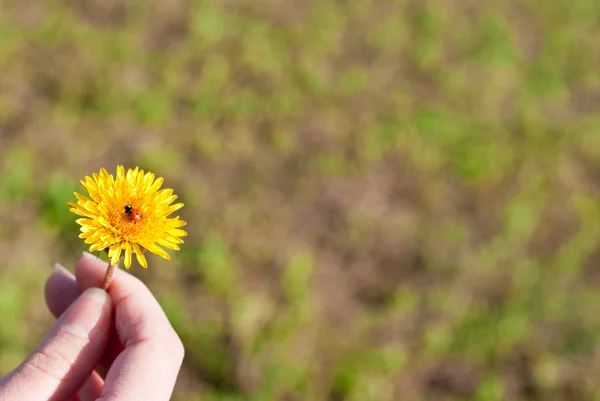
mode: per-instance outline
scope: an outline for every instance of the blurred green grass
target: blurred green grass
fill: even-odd
[[[1,246],[5,256],[0,272],[0,373],[13,369],[41,337],[51,321],[42,301],[43,278],[57,259],[71,266],[84,248],[66,204],[83,175],[122,164],[153,170],[181,195],[190,235],[171,263],[152,258],[149,269],[131,268],[152,288],[186,345],[186,359],[173,400],[597,400],[600,363],[596,350],[600,321],[596,308],[599,284],[600,101],[600,6],[593,0],[566,3],[556,0],[451,1],[375,0],[276,2],[195,0],[191,1],[6,1],[0,8],[0,138],[3,164],[0,185]]]

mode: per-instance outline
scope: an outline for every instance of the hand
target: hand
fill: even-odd
[[[106,263],[87,253],[77,263],[75,277],[64,268],[58,267],[47,281],[45,291],[47,306],[59,319],[42,342],[18,368],[0,380],[0,401],[35,401],[39,400],[62,401],[80,400],[115,401],[135,400],[156,401],[169,400],[183,359],[184,347],[158,303],[146,286],[139,280],[123,270],[116,269],[108,294],[99,288],[106,269]]]

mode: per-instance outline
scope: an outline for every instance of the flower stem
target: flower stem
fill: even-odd
[[[107,291],[109,287],[112,282],[112,278],[116,267],[116,264],[111,264],[110,260],[109,260],[107,269],[102,283],[102,288]]]

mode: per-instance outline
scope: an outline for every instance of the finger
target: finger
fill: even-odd
[[[47,400],[65,400],[73,396],[89,376],[103,352],[107,342],[111,318],[111,300],[103,290],[91,289],[84,292],[67,310],[57,322],[43,341],[23,363],[0,383],[0,399],[19,401],[42,399]]]
[[[75,276],[62,266],[57,264],[54,271],[47,280],[45,287],[45,296],[47,305],[54,316],[58,318],[81,293],[75,279]],[[111,325],[111,333],[108,344],[97,368],[104,377],[113,361],[124,348],[118,338],[114,325]]]
[[[56,264],[54,272],[51,274],[46,282],[45,289],[45,296],[47,305],[54,316],[58,318],[77,298],[81,294],[75,280],[75,276],[62,266],[60,264]]]
[[[45,286],[45,296],[47,305],[54,316],[58,318],[81,293],[75,279],[75,276],[62,266],[57,264],[53,273],[49,276]],[[111,325],[111,334],[109,337],[109,342],[97,368],[105,374],[115,358],[124,348],[118,339],[114,325]]]
[[[104,384],[104,381],[97,372],[92,372],[92,373],[80,390],[79,395],[81,401],[95,401],[101,396],[102,388]]]
[[[116,269],[111,286],[108,291],[115,306],[115,324],[119,339],[125,348],[114,361],[105,379],[102,401],[115,401],[135,399],[154,400],[169,400],[183,359],[184,351],[182,344],[159,304],[146,286],[139,280],[123,270]],[[100,286],[106,269],[106,263],[89,254],[84,254],[77,265],[76,272],[77,282],[81,290],[94,286]]]

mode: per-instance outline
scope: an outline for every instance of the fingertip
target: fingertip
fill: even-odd
[[[54,272],[56,272],[74,279],[74,274],[72,273],[65,267],[61,264],[57,262],[54,266]]]
[[[55,317],[59,317],[80,294],[80,292],[77,286],[74,275],[61,265],[57,263],[53,272],[48,278],[45,284],[44,291],[45,298],[49,309]]]
[[[85,337],[89,335],[92,331],[101,332],[108,338],[108,331],[110,327],[110,319],[112,307],[112,300],[104,290],[97,288],[89,288],[83,292],[79,298],[73,303],[71,308],[65,313],[61,319],[61,326],[72,332],[77,333]]]
[[[95,255],[86,251],[83,251],[81,257],[78,262],[78,266],[81,263],[86,264],[92,266],[97,266],[99,267],[107,265],[105,264],[107,263]]]
[[[107,263],[87,252],[83,252],[82,256],[78,261],[76,265],[75,273],[77,284],[80,290],[83,291],[88,288],[93,287],[101,287],[105,271],[106,271]]]

